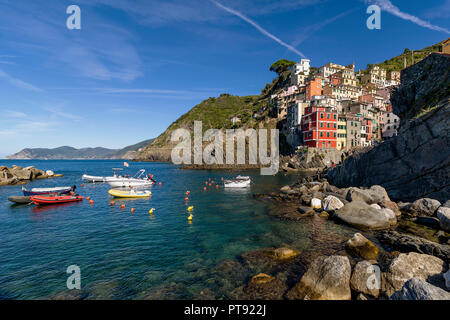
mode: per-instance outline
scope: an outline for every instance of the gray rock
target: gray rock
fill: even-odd
[[[438,201],[433,199],[427,198],[423,198],[415,201],[409,206],[406,209],[407,214],[410,216],[433,216],[436,211],[441,205],[442,204]]]
[[[449,289],[450,291],[450,266],[449,264],[449,269],[443,276],[445,281],[445,285],[448,291]]]
[[[335,213],[335,217],[344,222],[357,228],[362,229],[366,229],[377,230],[386,229],[390,227],[390,222],[386,215],[377,210],[373,208],[369,205],[363,202],[359,201],[354,201],[347,204]]]
[[[439,220],[440,224],[440,227],[444,230],[450,232],[450,208],[445,207],[441,206],[437,211],[437,216]]]
[[[313,261],[306,273],[302,276],[301,280],[285,295],[289,299],[320,300],[350,300],[351,298],[350,280],[351,272],[351,266],[348,258],[343,256],[330,256],[328,257],[322,256]]]
[[[381,232],[377,237],[382,243],[390,247],[394,250],[402,252],[412,252],[422,253],[435,256],[445,261],[450,261],[450,246],[441,244],[431,241],[415,236],[400,233],[396,231],[389,230]]]
[[[421,279],[427,281],[438,281],[438,279],[446,269],[447,267],[441,259],[433,256],[412,252],[407,254],[401,254],[391,262],[386,272],[382,276],[382,291],[387,297],[391,297],[394,292],[401,290],[404,284],[409,280],[413,278]]]
[[[390,298],[392,300],[450,300],[450,293],[423,280],[418,278],[414,278],[407,281],[403,286],[401,290],[395,292]]]
[[[351,201],[359,201],[364,202],[368,204],[371,204],[376,202],[372,197],[369,191],[360,189],[358,188],[351,187],[347,192],[346,196],[346,200]]]
[[[372,296],[376,298],[380,295],[381,282],[381,275],[379,271],[380,269],[368,261],[359,261],[355,267],[350,281],[351,289],[357,292]]]
[[[329,195],[323,201],[323,207],[325,211],[334,211],[339,209],[343,207],[344,205],[337,197]]]

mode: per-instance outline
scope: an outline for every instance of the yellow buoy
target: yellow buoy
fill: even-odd
[[[189,211],[192,211],[194,208],[194,206],[190,206],[186,209]]]
[[[154,208],[152,208],[149,210],[149,214],[153,214],[154,210]]]

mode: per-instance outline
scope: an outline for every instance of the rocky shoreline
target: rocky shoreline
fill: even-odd
[[[338,188],[328,183],[326,179],[308,177],[293,185],[282,187],[279,192],[268,194],[255,194],[255,198],[297,206],[296,212],[286,210],[286,214],[280,214],[279,218],[299,223],[312,218],[330,219],[336,223],[342,223],[361,230],[341,245],[341,248],[328,256],[321,256],[309,261],[293,260],[291,268],[299,267],[298,279],[292,283],[278,284],[277,272],[266,268],[269,273],[260,273],[253,276],[248,282],[243,291],[254,293],[248,298],[267,299],[277,286],[277,299],[334,300],[363,300],[380,299],[403,300],[450,300],[450,200],[443,204],[436,200],[425,198],[409,203],[393,202],[382,186],[373,186],[369,188]],[[362,234],[367,233],[376,237],[380,245],[376,245]],[[290,252],[288,248],[279,249],[282,252]]]
[[[52,171],[48,170],[45,172],[42,170],[36,169],[33,165],[25,168],[18,166],[14,165],[10,168],[4,166],[0,166],[0,186],[11,185],[24,184],[30,181],[37,179],[43,179],[55,177],[55,175]]]

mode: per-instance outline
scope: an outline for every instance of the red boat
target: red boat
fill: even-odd
[[[41,205],[58,204],[73,202],[81,201],[85,198],[84,197],[76,195],[70,196],[72,195],[69,195],[65,196],[32,196],[31,195],[30,200],[37,205]]]

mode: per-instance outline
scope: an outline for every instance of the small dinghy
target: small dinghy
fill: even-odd
[[[119,198],[146,198],[151,196],[151,191],[147,190],[141,191],[136,191],[133,189],[132,189],[128,191],[113,189],[112,189],[108,191],[110,195]]]
[[[60,204],[65,203],[83,201],[84,197],[78,195],[74,195],[72,196],[32,196],[31,195],[30,200],[37,205],[43,205]]]
[[[230,180],[224,180],[224,187],[227,188],[242,188],[249,187],[251,182],[251,181],[250,177],[246,176],[238,176],[234,179]]]
[[[33,188],[30,190],[25,189],[27,188],[22,187],[22,190],[24,194],[24,196],[47,195],[60,194],[69,194],[70,192],[75,190],[75,188],[73,187],[64,187],[44,188]]]
[[[10,196],[12,197],[8,197],[8,200],[16,204],[28,204],[32,202],[29,196]]]
[[[101,183],[106,182],[106,177],[98,176],[93,176],[84,174],[82,177],[82,179],[88,182],[95,183]]]

